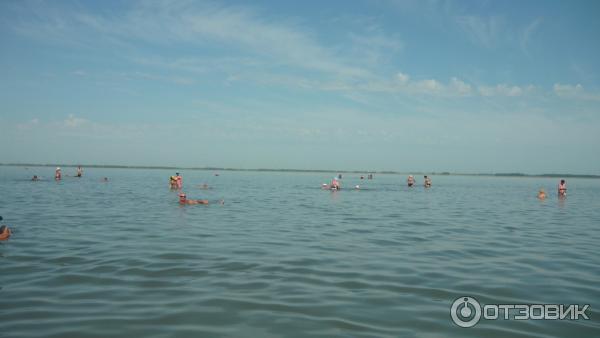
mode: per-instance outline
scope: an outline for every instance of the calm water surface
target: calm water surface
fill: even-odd
[[[66,177],[60,184],[51,180],[53,168],[0,167],[0,213],[15,232],[9,241],[0,243],[0,337],[463,337],[600,337],[600,180],[568,179],[569,197],[561,201],[554,195],[557,179],[434,176],[431,190],[420,187],[408,188],[398,175],[376,175],[374,180],[359,180],[358,175],[344,175],[343,187],[361,184],[364,190],[322,191],[319,184],[330,180],[333,174],[221,172],[219,177],[208,171],[183,171],[184,189],[189,198],[225,199],[225,205],[178,206],[176,193],[166,187],[171,170],[146,170],[87,169],[81,179]],[[589,321],[481,321],[475,328],[463,329],[452,323],[449,309],[455,298],[469,294],[486,304],[532,303],[591,304]],[[541,202],[534,197],[541,186],[547,189],[550,198]],[[46,179],[39,182],[27,181],[34,173]],[[74,174],[74,168],[64,168],[63,174]],[[105,175],[111,179],[107,184],[100,181]],[[212,189],[199,189],[206,182]]]

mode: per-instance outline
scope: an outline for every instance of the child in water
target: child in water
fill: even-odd
[[[544,200],[546,197],[546,195],[543,189],[540,189],[537,196],[539,198],[537,199]]]

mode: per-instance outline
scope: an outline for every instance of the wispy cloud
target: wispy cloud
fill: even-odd
[[[66,118],[63,122],[63,126],[67,128],[77,128],[89,122],[88,121],[88,120],[81,118],[76,117],[72,114],[70,114],[67,119]]]
[[[471,15],[472,16],[460,16],[456,18],[456,22],[459,26],[472,42],[488,48],[494,48],[497,44],[505,25],[503,17],[495,16],[487,17]]]
[[[543,18],[536,18],[530,23],[525,27],[519,35],[519,41],[521,49],[526,55],[529,55],[528,47],[532,38],[534,34],[539,28],[543,22]]]
[[[564,98],[572,99],[585,100],[600,101],[600,92],[590,92],[584,89],[584,87],[580,84],[573,85],[571,84],[564,84],[556,83],[553,87],[554,93],[558,96]]]
[[[532,85],[523,86],[503,84],[499,84],[495,86],[488,86],[482,85],[478,87],[478,91],[480,95],[488,97],[497,96],[501,96],[514,97],[523,96],[527,94],[532,94],[536,89],[536,87]]]

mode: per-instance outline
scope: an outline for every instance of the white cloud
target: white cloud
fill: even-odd
[[[581,84],[573,85],[568,84],[564,85],[557,83],[553,85],[553,88],[554,92],[559,96],[573,96],[580,95],[584,92],[584,88]]]
[[[17,124],[17,129],[21,131],[30,130],[39,125],[40,124],[40,120],[38,118],[34,118],[24,123],[21,123]]]
[[[535,87],[531,85],[527,86],[528,87],[523,88],[519,86],[512,86],[505,84],[499,84],[493,87],[484,85],[477,87],[480,95],[489,97],[494,96],[502,96],[515,97],[524,95],[527,92],[533,91]]]
[[[410,80],[410,76],[401,72],[398,72],[396,75],[396,77],[400,83],[406,83]]]
[[[422,80],[417,83],[416,86],[417,88],[426,93],[436,92],[440,92],[443,88],[443,85],[436,80],[434,79],[425,79],[427,80]]]
[[[462,96],[466,96],[471,94],[471,85],[470,85],[455,77],[453,77],[450,82],[450,88],[455,91],[458,95]]]
[[[70,114],[67,119],[66,118],[63,122],[63,126],[67,128],[76,128],[81,126],[88,122],[88,120],[82,118],[78,118],[76,117],[72,114]]]
[[[600,101],[600,93],[597,92],[595,93],[587,91],[581,84],[571,85],[573,84],[566,84],[554,83],[553,90],[556,95],[563,98],[567,98],[585,100]]]

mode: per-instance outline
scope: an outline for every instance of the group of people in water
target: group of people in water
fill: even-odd
[[[181,175],[177,172],[175,175],[171,176],[170,176],[169,180],[170,188],[173,189],[181,189],[183,186],[183,180]]]
[[[58,181],[62,180],[62,169],[58,166],[55,171],[54,178],[57,182]],[[83,170],[82,166],[78,166],[76,170],[76,174],[72,177],[80,178],[83,177]],[[33,176],[30,181],[38,181],[42,179],[37,175],[33,175]],[[101,180],[104,182],[108,182],[108,177],[105,177]]]
[[[424,175],[424,182],[423,184],[425,188],[429,188],[433,185],[432,184],[431,178],[430,178],[426,175]],[[411,187],[415,185],[415,179],[413,175],[409,175],[407,179],[407,183],[408,187]]]
[[[561,198],[565,198],[567,194],[567,190],[566,181],[563,179],[561,179],[558,185],[557,192],[558,190],[558,197]],[[540,189],[537,195],[538,199],[542,200],[546,199],[547,196],[544,190],[545,189]]]
[[[330,184],[324,183],[322,184],[321,188],[325,190],[331,190],[336,191],[341,189],[341,185],[340,181],[343,175],[339,174],[333,178]],[[562,198],[566,197],[567,192],[566,181],[563,179],[561,179],[558,185],[558,197]],[[431,178],[424,174],[423,186],[426,188],[430,188],[432,186],[432,182]],[[415,186],[416,182],[413,175],[409,175],[407,179],[407,186],[411,187]],[[540,200],[544,200],[547,196],[544,189],[540,189],[537,196]],[[357,190],[361,187],[357,185],[353,188]],[[372,174],[370,174],[369,179],[373,178]],[[360,179],[364,179],[364,176],[360,176]]]
[[[325,190],[332,190],[336,191],[341,189],[341,185],[340,181],[343,175],[339,174],[333,178],[330,184],[324,183],[322,184],[321,188]],[[430,188],[432,185],[432,180],[425,174],[423,184],[425,188]],[[407,179],[407,183],[408,187],[413,187],[415,184],[415,179],[413,175],[409,175]],[[358,190],[360,189],[360,185],[355,185],[354,189]],[[373,175],[369,174],[367,179],[373,179]],[[360,176],[361,181],[365,176]]]
[[[61,180],[62,178],[62,172],[60,167],[57,167],[55,171],[55,180]],[[83,170],[81,166],[79,165],[76,170],[76,174],[75,177],[81,178],[83,175]],[[38,176],[34,176],[35,179]]]
[[[188,199],[186,194],[183,192],[179,192],[179,205],[200,205],[198,204],[206,205],[210,202],[206,199]],[[179,172],[169,178],[169,183],[170,189],[175,190],[181,190],[183,187],[183,179]],[[208,184],[203,184],[199,187],[202,189],[209,189]],[[218,203],[220,204],[224,204],[224,200],[219,200]],[[216,173],[215,176],[219,176]]]
[[[179,196],[179,205],[205,205],[209,204],[209,200],[205,199],[188,199],[186,194],[182,191],[183,185],[183,178],[178,172],[169,178],[169,185],[171,189],[175,189],[180,191]],[[330,184],[322,183],[322,189],[333,190],[337,191],[341,189],[341,183],[342,175],[340,174],[333,178]],[[559,198],[563,198],[566,197],[567,191],[566,181],[561,178],[557,189]],[[11,235],[11,229],[5,225],[0,225],[0,241],[7,240]],[[424,177],[423,186],[429,189],[432,185],[432,180],[426,174]],[[54,179],[60,181],[62,178],[62,172],[60,167],[56,167]],[[416,183],[415,179],[413,175],[408,175],[407,182],[408,187],[413,187]],[[540,189],[537,196],[540,200],[544,200],[547,196],[544,189]],[[83,174],[83,170],[81,166],[78,166],[74,177],[82,178]],[[41,179],[35,174],[31,180],[33,181],[37,181]],[[204,184],[199,187],[202,189],[209,189],[208,185]],[[373,179],[373,175],[369,174],[367,179]],[[356,185],[353,189],[360,189],[360,185]],[[224,200],[219,200],[218,204],[224,204]],[[108,178],[104,176],[103,181],[107,182]],[[360,176],[360,179],[364,179],[364,176]],[[0,221],[3,219],[0,215]]]

